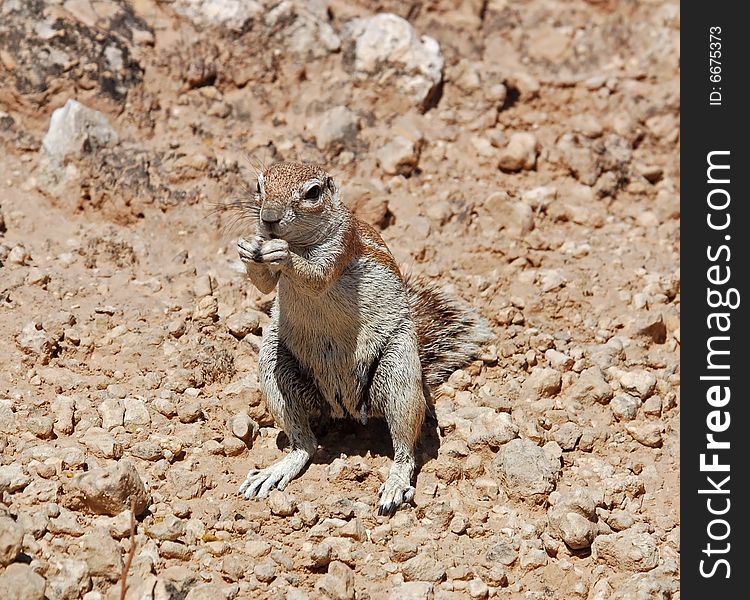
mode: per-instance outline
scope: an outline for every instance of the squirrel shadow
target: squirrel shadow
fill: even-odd
[[[350,418],[338,419],[322,419],[312,424],[319,446],[310,463],[327,465],[341,455],[367,457],[368,453],[372,456],[384,456],[392,459],[394,453],[390,434],[383,418],[371,418],[366,425]],[[432,411],[432,407],[428,407],[417,443],[416,454],[417,462],[415,476],[417,476],[423,465],[437,458],[440,444],[437,421]],[[282,430],[275,439],[278,449],[283,450],[289,446],[289,440]]]

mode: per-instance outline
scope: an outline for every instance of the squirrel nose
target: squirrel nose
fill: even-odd
[[[282,212],[281,210],[269,207],[262,207],[260,214],[261,220],[266,224],[273,224],[277,223],[281,220],[282,216]]]

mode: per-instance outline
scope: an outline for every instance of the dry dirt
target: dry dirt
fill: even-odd
[[[242,5],[228,0],[184,1],[7,0],[0,5],[0,586],[7,598],[120,598],[122,567],[135,543],[126,598],[323,598],[679,598],[679,6],[677,2],[437,0],[421,3],[347,1],[259,2],[257,14],[240,24],[209,26],[183,8]],[[285,444],[263,406],[256,378],[258,344],[272,295],[261,296],[243,276],[234,243],[249,225],[222,205],[241,196],[260,165],[285,158],[324,163],[342,185],[345,201],[378,227],[403,270],[432,277],[490,319],[497,339],[484,355],[443,385],[421,441],[416,499],[390,519],[376,516],[377,491],[392,458],[385,426],[339,422],[319,437],[321,447],[309,469],[269,501],[248,502],[235,494],[248,469],[279,459]],[[444,61],[441,83],[419,100],[404,91],[405,66],[378,64],[369,76],[357,76],[344,28],[348,20],[394,12],[437,41]],[[53,111],[72,98],[104,115],[118,136],[115,144],[86,143],[57,170],[44,165],[42,143]],[[129,463],[135,467],[146,494],[131,537],[127,498],[98,509],[82,491],[82,474]]]

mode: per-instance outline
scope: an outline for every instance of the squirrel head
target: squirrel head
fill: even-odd
[[[331,176],[319,165],[295,162],[281,162],[271,166],[259,175],[255,192],[255,201],[259,207],[258,218],[258,234],[267,239],[280,238],[295,246],[310,246],[322,241],[329,233],[330,227],[337,222],[336,215],[342,210],[338,187]]]

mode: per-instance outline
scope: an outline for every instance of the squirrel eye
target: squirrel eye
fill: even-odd
[[[316,184],[309,188],[306,192],[304,196],[304,200],[317,200],[321,193],[321,186]]]

